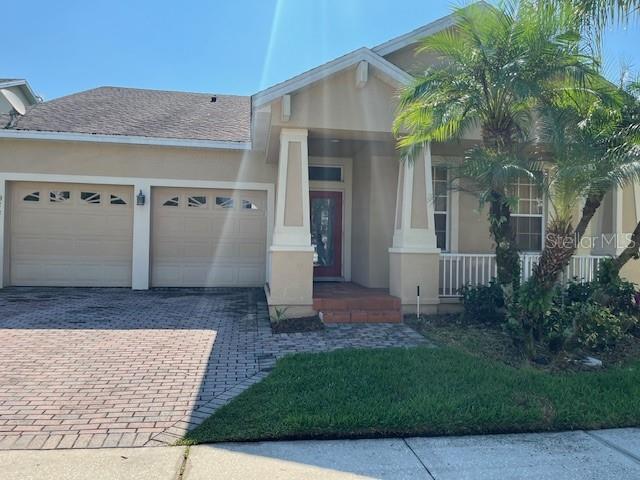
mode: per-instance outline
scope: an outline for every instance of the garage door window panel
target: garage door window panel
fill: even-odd
[[[93,205],[97,205],[101,204],[101,194],[97,192],[88,192],[85,191],[81,192],[80,197],[83,202],[87,204]]]
[[[71,198],[71,192],[69,191],[64,191],[56,190],[54,191],[50,191],[49,194],[49,199],[51,203],[63,203],[68,202]]]
[[[179,207],[180,202],[179,201],[179,197],[177,196],[175,196],[162,203],[163,207]]]
[[[234,199],[230,197],[217,196],[216,199],[216,206],[226,209],[233,209],[234,207]]]
[[[127,205],[128,203],[122,196],[111,194],[110,197],[110,204],[113,205]]]
[[[196,195],[198,196],[189,196],[188,199],[188,204],[187,202],[188,207],[197,208],[206,208],[207,206],[207,198],[206,196],[202,196]]]
[[[23,197],[23,201],[26,202],[39,202],[40,200],[40,192],[32,192]]]

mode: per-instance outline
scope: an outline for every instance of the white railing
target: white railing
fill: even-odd
[[[487,285],[497,273],[495,254],[476,254],[442,253],[440,257],[440,273],[439,293],[441,297],[458,297],[460,289],[466,285]],[[564,273],[564,280],[576,278],[580,281],[593,281],[598,265],[606,256],[593,256],[573,256]],[[540,254],[521,254],[521,277],[524,282],[532,275],[534,268],[540,258]]]

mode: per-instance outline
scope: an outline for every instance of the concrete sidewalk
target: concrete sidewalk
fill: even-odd
[[[272,480],[309,479],[335,480],[372,478],[389,479],[483,480],[488,479],[619,480],[640,478],[640,429],[620,429],[586,432],[455,437],[330,441],[270,442],[196,446],[189,449],[182,447],[32,451],[25,450],[0,452],[0,477],[21,480],[90,480],[138,479],[169,480],[268,479]]]

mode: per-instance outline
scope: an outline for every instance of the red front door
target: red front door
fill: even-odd
[[[342,277],[342,192],[310,191],[310,214],[311,242],[314,249],[314,277]]]

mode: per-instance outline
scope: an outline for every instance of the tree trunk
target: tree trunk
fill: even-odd
[[[556,281],[559,275],[569,263],[576,250],[576,237],[574,232],[570,223],[558,221],[553,221],[547,226],[546,241],[539,261],[535,266],[533,270],[533,277],[538,286],[545,290],[552,288]]]
[[[638,223],[632,233],[629,244],[625,248],[618,257],[613,260],[612,269],[615,271],[611,273],[619,274],[620,271],[629,260],[636,258],[638,258],[640,247],[640,223]]]
[[[584,234],[589,223],[595,214],[597,210],[600,206],[604,195],[602,194],[598,194],[596,195],[591,195],[587,196],[584,206],[582,210],[582,216],[578,224],[575,229],[576,243],[581,239]]]
[[[579,242],[585,233],[586,229],[602,202],[603,194],[590,195],[586,198],[581,217],[574,231],[570,224],[562,222],[553,222],[548,225],[544,248],[539,262],[533,270],[533,279],[543,288],[551,288],[560,274],[568,265],[577,248]]]
[[[511,223],[511,213],[510,208],[503,193],[495,190],[490,193],[490,209],[489,214],[490,232],[496,244],[495,251],[496,255],[497,275],[497,281],[502,287],[510,292],[519,285],[520,275],[520,261],[513,234]]]

